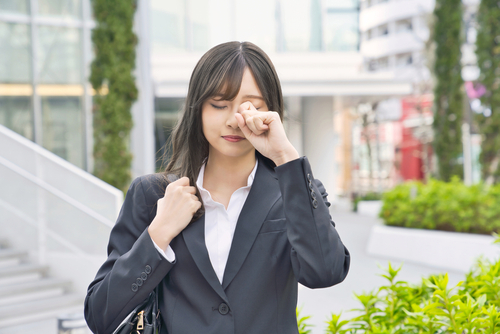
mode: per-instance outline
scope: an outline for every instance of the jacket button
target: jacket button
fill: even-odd
[[[308,185],[310,190],[312,191],[313,190],[313,186],[312,181],[311,183],[310,181]]]
[[[146,280],[148,276],[147,275],[145,272],[142,272],[140,276],[140,277],[144,282]]]
[[[315,198],[312,203],[313,207],[316,209],[318,205],[318,202]]]
[[[220,314],[225,315],[229,312],[229,308],[227,304],[226,303],[222,303],[220,304],[218,309]]]
[[[137,286],[139,286],[139,287],[143,285],[143,280],[141,278],[137,278],[136,281]]]
[[[318,199],[316,197],[316,193],[313,191],[311,191],[311,198],[314,200]]]
[[[149,275],[150,274],[152,269],[151,268],[149,265],[146,265],[145,268],[145,273]]]
[[[133,283],[131,287],[131,288],[133,292],[137,292],[138,290],[138,285],[134,283]]]
[[[311,181],[312,179],[310,172],[309,174],[308,172],[307,177],[308,181]]]

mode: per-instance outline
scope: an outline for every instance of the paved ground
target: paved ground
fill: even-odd
[[[348,276],[341,284],[330,288],[313,290],[302,286],[299,287],[299,299],[298,306],[302,308],[301,315],[311,315],[309,322],[314,325],[311,333],[316,334],[324,333],[326,326],[324,322],[329,318],[331,313],[337,313],[341,312],[350,318],[349,310],[360,306],[352,294],[371,291],[385,283],[385,279],[379,276],[383,271],[380,267],[387,267],[389,261],[395,266],[399,266],[402,262],[385,258],[378,258],[370,256],[366,253],[366,247],[372,226],[382,223],[379,219],[360,215],[344,210],[332,210],[332,217],[336,223],[337,229],[344,243],[350,252],[351,256],[351,264]],[[404,263],[398,277],[402,280],[417,283],[421,281],[422,276],[444,272],[438,269],[408,263]],[[450,283],[454,285],[464,278],[463,273],[449,273]]]

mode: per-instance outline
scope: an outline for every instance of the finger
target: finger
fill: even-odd
[[[236,112],[235,117],[238,123],[239,128],[240,128],[244,135],[247,139],[252,135],[252,132],[248,127],[244,118],[241,114],[237,113]]]
[[[191,194],[196,194],[196,187],[192,186],[186,186],[185,188],[184,186],[184,191]]]
[[[187,177],[183,177],[173,182],[168,184],[165,190],[165,195],[167,192],[168,191],[175,191],[177,188],[182,187],[189,186],[189,178]]]
[[[244,117],[245,121],[246,120],[251,117],[254,116],[258,115],[260,112],[256,110],[242,110],[238,112]]]
[[[239,108],[239,111],[248,110],[257,110],[253,104],[249,101],[245,101],[247,102],[242,103]]]
[[[255,122],[256,122],[256,118],[254,117],[248,117],[250,118],[246,119],[246,124],[249,129],[256,135],[260,135],[263,131],[259,130]]]
[[[188,177],[184,176],[186,177],[183,177],[172,183],[175,184],[177,186],[188,186],[190,185],[190,181]]]
[[[195,195],[191,195],[191,199],[194,201],[198,201],[199,203],[199,198]]]
[[[253,119],[254,119],[254,123],[255,127],[258,131],[262,131],[263,132],[267,130],[269,128],[267,124],[265,124],[261,117],[257,116],[254,116]]]
[[[265,132],[269,130],[269,126],[268,125],[264,123],[263,118],[262,120],[263,117],[259,115],[254,115],[256,116],[250,117],[247,121],[247,123],[249,127],[256,135],[260,135]]]

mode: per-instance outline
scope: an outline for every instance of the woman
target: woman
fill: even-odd
[[[271,61],[261,49],[251,43],[230,42],[213,47],[200,59],[192,75],[183,115],[172,136],[172,157],[164,173],[139,177],[132,182],[116,224],[111,233],[107,259],[90,285],[85,303],[85,314],[89,327],[96,333],[111,333],[132,309],[144,301],[155,287],[159,285],[159,303],[163,333],[177,334],[236,333],[298,333],[296,316],[297,282],[312,288],[328,287],[341,282],[347,274],[350,258],[336,231],[328,210],[329,205],[323,185],[312,177],[311,167],[305,157],[300,157],[287,138],[281,121],[283,117],[283,100],[279,80]]]

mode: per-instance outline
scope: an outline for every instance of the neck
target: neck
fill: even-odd
[[[247,185],[248,176],[249,176],[255,166],[256,160],[255,152],[253,150],[251,153],[242,157],[236,157],[238,158],[217,155],[212,152],[209,155],[205,168],[203,187],[208,190],[215,189],[215,187],[219,188],[230,188],[237,189]]]

